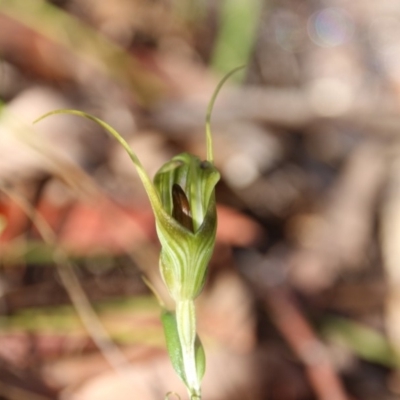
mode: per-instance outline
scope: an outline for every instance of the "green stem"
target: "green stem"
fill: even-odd
[[[183,366],[185,373],[186,381],[190,397],[192,399],[201,400],[201,395],[200,384],[197,372],[195,348],[196,332],[196,322],[195,309],[193,300],[182,300],[177,302],[176,307],[176,313],[177,329],[182,351],[183,362]]]
[[[245,64],[241,66],[237,67],[232,70],[224,76],[222,80],[219,82],[212,96],[207,108],[206,117],[205,127],[206,131],[207,153],[207,160],[213,164],[213,148],[212,143],[211,126],[210,128],[211,122],[211,114],[217,97],[219,92],[223,85],[230,77],[232,75],[238,71],[245,68]]]

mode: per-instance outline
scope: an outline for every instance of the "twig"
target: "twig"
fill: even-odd
[[[277,288],[273,288],[266,293],[265,298],[265,305],[270,311],[271,317],[276,326],[301,362],[304,364],[309,381],[313,389],[319,400],[349,400],[341,382],[333,369],[324,345],[318,338],[298,307],[285,289]]]
[[[313,390],[319,400],[350,400],[343,386],[332,365],[324,344],[320,341],[299,307],[291,296],[289,290],[282,282],[284,265],[279,265],[279,275],[272,273],[270,276],[266,270],[268,266],[265,261],[259,260],[254,267],[241,270],[244,277],[249,283],[255,293],[263,303],[276,327],[305,368],[306,375]],[[283,260],[278,259],[274,261],[279,263]]]

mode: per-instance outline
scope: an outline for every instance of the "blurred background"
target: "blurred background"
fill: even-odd
[[[170,398],[186,398],[185,390],[172,369],[166,353],[158,303],[142,279],[145,275],[166,303],[171,305],[158,273],[159,248],[150,207],[134,167],[122,148],[96,124],[75,116],[57,115],[33,125],[34,120],[52,109],[73,108],[90,113],[109,123],[126,138],[151,176],[171,157],[185,150],[205,159],[204,121],[208,101],[222,75],[240,65],[247,66],[224,86],[217,100],[212,117],[215,163],[223,175],[217,189],[219,223],[216,248],[205,289],[198,301],[198,329],[207,353],[207,369],[203,387],[204,400],[392,400],[400,397],[400,141],[400,3],[395,0],[303,0],[111,0],[0,0],[0,400],[96,400],[161,399],[170,391]]]

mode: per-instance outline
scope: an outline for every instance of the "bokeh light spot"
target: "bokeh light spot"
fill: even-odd
[[[313,14],[308,21],[308,33],[311,40],[316,44],[323,47],[332,47],[344,44],[352,37],[354,30],[354,24],[349,14],[344,10],[340,8],[326,8]]]

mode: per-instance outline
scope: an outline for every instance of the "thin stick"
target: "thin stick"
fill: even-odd
[[[276,326],[299,359],[305,367],[309,381],[316,395],[319,400],[349,400],[344,388],[332,366],[327,353],[325,347],[317,337],[310,325],[304,317],[302,313],[285,289],[277,288],[273,288],[268,291],[265,298],[267,307],[270,311],[271,317]]]

